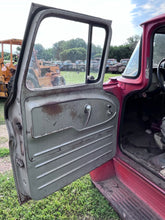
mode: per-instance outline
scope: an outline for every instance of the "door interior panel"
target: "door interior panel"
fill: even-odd
[[[43,106],[30,109],[31,113],[32,129],[32,136],[35,138],[41,137],[49,134],[54,133],[65,130],[71,128],[77,131],[81,131],[90,127],[99,126],[97,125],[105,123],[109,120],[114,117],[114,114],[116,114],[113,103],[109,102],[108,100],[104,100],[96,98],[94,99],[87,98],[83,99],[79,99],[67,102],[59,103],[44,104]],[[86,112],[86,106],[90,106],[92,112]],[[103,108],[102,112],[98,111],[100,106]],[[110,107],[110,112],[109,110]]]
[[[28,171],[31,189],[31,195],[33,199],[39,199],[55,191],[68,184],[74,180],[89,172],[112,158],[115,153],[117,121],[118,109],[117,100],[113,97],[103,92],[98,91],[98,93],[85,95],[85,91],[83,97],[77,93],[77,99],[62,102],[57,104],[55,97],[47,103],[42,103],[42,101],[34,97],[25,102],[25,109],[32,114],[27,113],[27,131],[28,167],[31,167]],[[90,113],[85,111],[87,104],[91,106]],[[66,99],[61,97],[61,100]]]

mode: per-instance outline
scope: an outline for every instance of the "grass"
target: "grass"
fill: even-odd
[[[0,99],[0,125],[5,124],[4,115],[4,106],[6,99]]]
[[[78,72],[61,71],[61,75],[65,78],[66,84],[66,85],[70,85],[84,83],[85,81],[85,72],[81,72],[77,73]],[[114,77],[122,74],[116,74],[106,73],[104,76],[104,82],[109,81],[107,80],[111,77]],[[97,73],[96,73],[91,73],[91,75],[95,77],[96,79],[98,75]]]
[[[2,144],[8,141],[8,139],[4,137],[0,137],[0,144]]]
[[[98,191],[93,185],[90,180],[90,176],[88,175],[81,178],[48,197],[42,200],[38,201],[30,201],[27,203],[20,206],[17,200],[17,194],[15,189],[13,177],[11,173],[7,173],[0,176],[0,219],[4,220],[7,219],[26,219],[37,220],[44,219],[49,220],[60,219],[72,219],[76,220],[79,219],[92,220],[96,219],[105,220],[115,220],[120,219],[111,207],[110,207],[108,202]]]
[[[109,79],[109,78],[117,76],[121,76],[121,74],[117,74],[107,73],[104,75],[104,82],[108,81]]]
[[[0,158],[5,157],[9,155],[9,149],[7,148],[0,148]]]
[[[64,77],[66,84],[67,85],[80,84],[85,82],[85,72],[80,72],[78,73],[74,71],[75,72],[65,71],[61,71],[61,75]]]

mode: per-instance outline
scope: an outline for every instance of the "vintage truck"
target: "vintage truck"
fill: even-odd
[[[26,29],[13,87],[5,106],[5,115],[10,141],[9,139],[10,152],[16,186],[20,203],[24,203],[30,199],[39,200],[58,190],[80,177],[90,172],[91,179],[100,192],[106,197],[122,219],[149,219],[165,219],[165,86],[165,13],[142,24],[143,34],[123,74],[119,77],[113,78],[103,84],[105,70],[111,36],[111,21],[45,6],[32,4]],[[56,35],[56,26],[59,22],[62,27],[57,36],[67,36],[69,29],[76,37],[88,34],[83,38],[88,39],[86,73],[77,84],[72,77],[72,83],[61,86],[33,88],[28,87],[27,81],[29,73],[29,69],[33,48],[39,37],[43,35],[43,42]],[[92,46],[98,31],[102,47],[102,54],[98,73],[91,76],[90,67]],[[37,79],[32,77],[32,81]]]
[[[121,59],[120,62],[116,62],[118,61],[115,59],[108,59],[107,62],[106,69],[106,73],[110,72],[111,73],[121,73],[119,74],[123,73],[129,60],[130,59]]]

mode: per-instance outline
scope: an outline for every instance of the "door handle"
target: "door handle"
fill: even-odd
[[[85,123],[85,127],[86,127],[89,121],[91,114],[92,109],[91,105],[87,104],[85,106],[84,113],[87,114],[87,118]]]

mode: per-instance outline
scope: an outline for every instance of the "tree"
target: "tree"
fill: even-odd
[[[5,60],[10,60],[10,53],[6,52],[3,53],[4,59]],[[2,57],[2,53],[0,51],[0,57]]]
[[[92,54],[91,54],[93,59],[99,57],[101,57],[102,52],[102,48],[99,46],[95,46],[93,43],[92,46]]]
[[[47,61],[49,60],[53,60],[53,49],[51,48],[47,48],[49,49],[45,49],[43,53],[43,59]]]
[[[68,59],[70,60],[71,59],[73,63],[76,60],[85,60],[86,58],[87,49],[87,45],[85,41],[84,40],[80,38],[75,38],[77,39],[73,39],[66,41],[60,41],[56,43],[54,43],[52,48],[45,49],[41,44],[35,44],[34,48],[36,52],[37,56],[37,59],[52,60],[61,60],[63,61]],[[101,57],[102,49],[100,46],[95,46],[93,43],[92,46],[92,59],[96,58],[97,57]]]
[[[53,45],[53,51],[54,59],[59,60],[60,58],[60,53],[66,49],[66,41],[60,41],[56,43]]]
[[[54,44],[53,47],[53,51],[54,57],[57,61],[58,60],[61,58],[60,55],[60,54],[66,50],[72,49],[75,48],[85,48],[87,47],[85,41],[83,39],[77,38],[76,39],[72,39],[67,41],[60,41]]]
[[[140,36],[139,35],[135,35],[130,37],[127,39],[126,46],[127,44],[132,51],[132,53],[140,39]]]
[[[79,38],[75,38],[77,39],[73,39],[66,41],[60,41],[54,44],[53,46],[53,50],[54,58],[57,60],[61,59],[62,60],[66,60],[68,56],[68,54],[71,54],[72,56],[73,57],[68,59],[77,60],[81,58],[79,57],[83,57],[83,60],[87,59],[86,58],[87,46],[86,42],[83,39]],[[93,43],[92,45],[92,58],[95,58],[97,54],[97,56],[101,56],[101,54],[102,50],[100,46],[95,46]],[[78,57],[76,59],[75,57],[75,53]],[[71,50],[73,49],[79,49],[77,50]],[[83,51],[82,49],[83,47]]]
[[[16,54],[19,55],[21,50],[21,46],[18,46],[16,49]]]
[[[53,60],[53,48],[50,48],[46,49],[40,44],[35,44],[34,48],[36,52],[37,55],[37,59],[43,59],[47,61],[49,60]]]
[[[86,58],[86,49],[82,48],[71,48],[73,49],[68,49],[63,51],[63,52],[60,53],[60,59],[63,60],[72,60],[70,61],[75,62],[77,60],[85,60]]]
[[[119,61],[124,58],[130,58],[130,57],[132,54],[137,44],[140,39],[140,36],[136,35],[135,36],[129,37],[124,45],[116,46],[110,46],[109,57],[110,58],[114,58],[118,60]]]
[[[68,41],[66,41],[66,46],[65,44],[66,48],[66,49],[77,48],[85,48],[86,50],[87,46],[86,43],[83,39],[77,38],[76,39],[72,39]]]
[[[44,59],[44,51],[45,51],[44,47],[40,44],[35,44],[34,48],[36,52],[37,56],[37,59]]]
[[[132,52],[132,49],[131,51],[128,45],[121,45],[119,46],[110,46],[109,57],[110,58],[114,58],[118,60],[119,61],[124,58],[129,58],[131,56]]]

